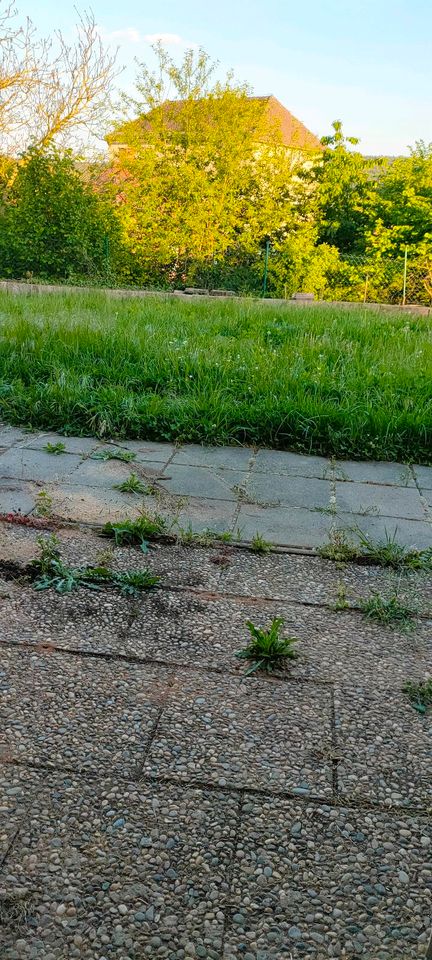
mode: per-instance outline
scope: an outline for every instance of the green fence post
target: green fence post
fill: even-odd
[[[264,274],[263,281],[263,297],[267,296],[266,295],[267,288],[268,266],[269,255],[270,245],[270,241],[268,240],[266,241],[265,254]]]
[[[108,235],[109,234],[105,234],[103,244],[103,248],[105,260],[106,278],[108,279],[110,272],[110,239]]]
[[[403,292],[402,305],[406,306],[406,298],[407,276],[407,269],[408,249],[408,245],[405,248],[404,262],[403,285]]]

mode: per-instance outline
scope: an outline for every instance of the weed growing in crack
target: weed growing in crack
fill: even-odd
[[[228,544],[234,540],[234,536],[230,531],[220,532],[211,530],[207,528],[199,532],[193,530],[192,526],[182,527],[176,524],[176,531],[175,536],[177,541],[184,545],[192,545],[209,546],[216,542],[220,542]]]
[[[136,473],[132,472],[126,480],[119,484],[115,484],[113,488],[125,493],[148,494],[152,494],[154,491],[153,487],[147,486],[142,482]]]
[[[235,654],[237,658],[252,662],[243,675],[247,676],[259,670],[269,673],[283,666],[286,659],[294,659],[297,655],[293,645],[298,642],[297,638],[280,636],[281,629],[285,621],[281,618],[274,618],[268,629],[257,628],[251,621],[246,621],[246,625],[252,639],[246,647]]]
[[[103,449],[92,453],[90,458],[104,461],[113,460],[119,460],[123,462],[130,462],[136,459],[136,453],[131,451],[113,448],[111,449]]]
[[[347,530],[339,528],[330,530],[329,541],[318,548],[318,553],[321,557],[338,562],[348,562],[358,559],[359,555],[359,551],[354,542],[350,540]]]
[[[346,585],[341,581],[338,582],[336,600],[334,604],[334,610],[338,612],[345,610],[349,607],[349,603],[347,597],[347,592]]]
[[[144,554],[148,552],[148,543],[149,539],[162,535],[166,536],[168,532],[168,528],[166,520],[162,517],[158,515],[150,516],[143,514],[135,520],[124,519],[124,521],[112,522],[106,523],[102,530],[102,536],[114,538],[116,546],[133,545],[138,545]]]
[[[425,714],[430,706],[432,706],[432,678],[430,677],[423,682],[417,682],[409,681],[402,687],[403,691],[408,697],[414,709],[420,713]]]
[[[47,453],[53,455],[59,455],[65,452],[66,448],[64,442],[58,442],[54,443],[47,442],[43,449]]]
[[[386,535],[384,540],[375,541],[359,530],[358,535],[361,553],[361,557],[373,564],[398,570],[402,569],[421,570],[432,570],[432,548],[423,551],[407,547],[397,542],[396,536]]]
[[[52,511],[53,501],[52,497],[44,490],[42,490],[36,495],[35,507],[36,513],[38,517],[46,518],[50,516]]]
[[[80,588],[99,590],[104,586],[117,587],[125,596],[136,596],[141,590],[151,588],[159,582],[160,578],[147,569],[139,571],[114,572],[108,566],[86,567],[68,567],[61,558],[58,537],[52,536],[48,538],[37,538],[40,549],[40,556],[31,562],[30,566],[34,579],[34,587],[38,590],[53,589],[59,593],[68,593]]]
[[[327,559],[342,562],[354,562],[391,568],[395,570],[415,570],[432,571],[432,548],[421,550],[410,548],[398,543],[395,536],[386,535],[384,539],[375,541],[357,528],[348,529],[338,529],[331,531],[329,542],[318,549],[319,555]],[[351,539],[349,534],[357,536],[357,542]]]
[[[360,602],[360,608],[365,617],[378,622],[393,629],[399,628],[405,630],[412,629],[415,619],[417,611],[408,605],[400,600],[396,592],[391,595],[386,597],[378,593],[373,593],[370,597]]]
[[[134,596],[138,595],[139,591],[153,587],[160,581],[160,577],[153,575],[148,569],[140,571],[127,571],[123,573],[117,573],[112,575],[112,579],[113,585],[118,586],[124,595]]]
[[[253,537],[250,544],[251,550],[258,554],[265,554],[271,551],[272,547],[271,543],[267,541],[257,532]]]

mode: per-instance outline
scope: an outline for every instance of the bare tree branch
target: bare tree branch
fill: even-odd
[[[117,51],[111,52],[104,48],[92,11],[78,15],[76,42],[69,43],[58,30],[51,39],[39,38],[32,23],[28,19],[23,26],[17,19],[17,9],[7,0],[0,0],[0,134],[3,139],[0,150],[13,149],[14,139],[19,141],[20,149],[31,144],[42,148],[52,142],[61,143],[84,132],[102,136],[111,111],[110,95],[118,72],[116,68]]]

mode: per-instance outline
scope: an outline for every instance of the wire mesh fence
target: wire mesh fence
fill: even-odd
[[[231,249],[222,256],[201,262],[179,257],[173,263],[165,265],[149,262],[143,265],[122,250],[116,241],[103,235],[85,250],[74,251],[50,238],[48,250],[46,241],[40,251],[34,243],[29,245],[32,255],[30,260],[23,245],[20,249],[20,258],[14,257],[11,250],[0,247],[0,279],[33,282],[59,282],[102,287],[130,287],[151,290],[200,289],[205,292],[251,297],[263,297],[289,300],[296,294],[311,294],[315,300],[402,305],[414,304],[432,308],[432,258],[420,258],[407,249],[398,257],[391,257],[340,254],[336,249],[317,245],[300,255],[293,244],[293,253],[273,247],[269,241],[247,252],[240,247]]]
[[[408,255],[408,250],[402,258],[386,259],[357,256],[341,258],[341,268],[330,276],[325,299],[344,300],[359,302],[373,302],[403,305],[412,304],[432,306],[432,264]]]

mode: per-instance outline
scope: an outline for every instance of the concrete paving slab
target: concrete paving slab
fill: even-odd
[[[20,443],[24,440],[28,439],[32,434],[20,428],[4,425],[0,425],[0,448],[10,448],[15,444]]]
[[[139,463],[156,462],[160,464],[165,464],[170,460],[177,448],[174,444],[168,443],[159,443],[154,441],[138,440],[132,441],[126,440],[119,443],[120,449],[125,449],[135,453],[136,455],[134,462]]]
[[[64,444],[65,448],[65,453],[70,453],[81,456],[86,456],[99,448],[103,447],[102,442],[93,437],[70,437],[54,432],[45,432],[45,433],[30,435],[21,443],[21,447],[27,449],[43,450],[47,443],[53,444],[60,443]]]
[[[369,513],[372,515],[419,520],[425,519],[425,514],[419,493],[416,488],[403,488],[395,487],[389,488],[383,485],[370,483],[366,484],[336,482],[335,486],[336,492],[336,503],[338,512],[345,512],[349,511],[355,514]]]
[[[228,470],[220,468],[212,469],[201,467],[178,465],[171,463],[166,469],[166,479],[162,479],[162,485],[169,493],[182,496],[210,499],[236,501],[237,495],[235,488],[241,484],[243,474],[237,470]]]
[[[74,521],[102,525],[110,521],[115,522],[127,518],[135,518],[144,510],[154,512],[159,512],[157,503],[153,497],[135,496],[99,486],[94,487],[83,484],[57,484],[46,488],[53,501],[52,514],[66,521]]]
[[[252,448],[236,446],[228,447],[209,447],[198,445],[191,444],[180,447],[176,452],[173,459],[173,464],[201,467],[207,467],[213,470],[223,469],[247,471],[254,457],[254,452]]]
[[[0,513],[20,513],[24,515],[31,513],[35,506],[35,498],[36,494],[30,484],[14,480],[0,480]]]
[[[82,589],[70,593],[58,594],[54,590],[38,591],[31,585],[22,585],[19,595],[13,595],[8,601],[4,600],[1,605],[0,641],[21,644],[51,644],[71,650],[105,650],[115,653],[121,649],[121,638],[126,631],[132,615],[133,605],[130,599],[122,597],[118,591],[110,590],[99,592]]]
[[[255,474],[251,477],[247,486],[247,496],[260,505],[274,506],[279,504],[298,508],[317,509],[329,509],[332,491],[330,482],[326,480],[274,474],[270,475]]]
[[[291,546],[317,547],[328,541],[331,529],[334,524],[334,517],[328,514],[300,508],[284,506],[264,508],[260,506],[246,504],[241,506],[236,523],[241,539],[251,541],[256,534],[273,544]]]
[[[74,776],[50,775],[41,788],[26,828],[15,842],[0,883],[10,901],[18,891],[25,893],[26,909],[20,924],[0,934],[4,960],[37,952],[37,956],[61,958],[79,956],[97,958],[114,957],[120,960],[130,956],[169,959],[180,956],[219,958],[222,954],[223,931],[228,898],[230,868],[234,852],[239,803],[235,796],[168,784],[147,784],[109,781],[87,783]]]
[[[359,611],[336,611],[282,601],[270,601],[257,597],[246,599],[208,594],[171,593],[166,591],[154,591],[137,602],[136,615],[122,641],[122,652],[178,664],[224,669],[243,675],[245,663],[234,656],[245,645],[249,635],[246,626],[248,618],[259,627],[267,628],[275,616],[285,620],[283,634],[299,638],[298,659],[290,662],[286,676],[303,681],[351,683],[354,677],[363,676],[367,682],[384,689],[392,685],[400,689],[408,676],[416,680],[432,670],[431,621],[418,621],[414,635],[399,633],[365,619]]]
[[[329,458],[297,454],[283,451],[260,449],[257,453],[255,461],[251,473],[279,474],[284,475],[312,478],[327,479],[332,475],[331,463]]]
[[[318,685],[291,682],[275,683],[256,678],[245,681],[202,674],[187,675],[178,673],[168,702],[164,710],[143,769],[143,775],[166,775],[191,782],[208,782],[223,788],[227,785],[243,788],[272,788],[277,791],[294,790],[303,795],[330,795],[332,790],[331,766],[323,759],[331,750],[331,702],[329,689]],[[321,752],[319,761],[314,755],[317,749]]]
[[[70,477],[82,460],[78,455],[69,454],[51,455],[43,451],[26,449],[22,447],[15,447],[0,455],[0,478],[7,478],[20,479],[45,483],[60,481]]]
[[[9,758],[3,750],[0,754],[0,863],[7,854],[14,838],[26,815],[26,811],[32,800],[34,783],[39,781],[38,777],[33,771],[28,771],[23,768],[12,766],[9,762]]]
[[[422,490],[432,490],[432,467],[421,466],[415,465],[414,470],[419,485]]]
[[[74,485],[84,486],[112,490],[114,486],[127,480],[132,472],[137,473],[136,467],[134,462],[128,463],[116,460],[109,460],[105,461],[97,459],[88,458],[79,464],[77,468],[69,479],[69,482]],[[161,475],[160,464],[153,463],[148,465],[149,476],[153,478]],[[141,476],[141,470],[139,474]]]
[[[335,479],[341,481],[354,481],[360,483],[387,485],[402,487],[414,487],[415,483],[410,465],[405,464],[374,461],[365,461],[335,460],[334,465]]]
[[[300,611],[296,613],[283,606],[281,612],[287,614],[285,629],[302,640],[298,648],[299,658],[290,669],[294,676],[300,676],[306,679],[341,683],[349,686],[361,681],[377,691],[385,699],[388,690],[394,688],[400,691],[407,678],[421,680],[432,671],[431,621],[419,620],[415,625],[413,634],[401,632],[368,620],[358,611]]]
[[[99,772],[116,770],[123,777],[133,777],[144,756],[145,747],[168,688],[168,673],[125,663],[114,663],[68,656],[50,649],[38,652],[2,647],[2,697],[0,709],[0,750],[7,751],[14,760],[41,766],[73,768],[78,771]]]
[[[208,530],[219,533],[237,532],[237,526],[235,522],[237,513],[237,505],[234,500],[217,500],[195,497],[188,497],[186,503],[181,497],[176,511],[172,508],[166,510],[162,508],[158,511],[175,519],[178,530],[184,529],[199,533]]]
[[[423,956],[429,936],[432,875],[429,832],[431,715],[418,716],[402,693],[402,683],[432,675],[432,622],[419,618],[409,634],[365,620],[359,610],[329,610],[345,585],[347,601],[395,586],[409,595],[431,598],[431,575],[398,575],[386,570],[338,564],[315,557],[268,554],[263,558],[223,543],[209,549],[161,545],[147,556],[76,529],[58,529],[62,555],[68,564],[93,563],[107,550],[114,569],[139,569],[148,564],[165,578],[160,588],[128,601],[113,591],[39,594],[29,585],[9,580],[8,558],[25,563],[34,556],[37,531],[1,524],[0,549],[7,592],[0,595],[0,683],[5,689],[0,710],[0,822],[0,853],[7,854],[0,877],[0,953],[4,960],[125,957],[206,958],[210,960],[351,957],[392,960]],[[246,664],[234,655],[247,641],[246,619],[266,628],[275,616],[285,617],[284,634],[298,637],[298,657],[279,678],[242,677]],[[236,502],[211,502],[218,509],[236,511]]]
[[[235,859],[230,925],[226,932],[224,960],[258,957],[275,960],[293,958],[362,957],[375,960],[419,958],[429,937],[429,907],[431,891],[431,874],[428,850],[428,818],[403,816],[401,812],[364,810],[300,803],[296,801],[245,795],[238,845],[242,855]]]
[[[335,603],[340,575],[333,562],[314,557],[289,554],[255,554],[241,550],[235,550],[227,559],[227,563],[222,568],[221,588],[226,592],[249,596],[273,598],[318,604]]]
[[[337,564],[319,557],[290,554],[254,554],[245,550],[235,550],[222,568],[221,589],[225,592],[235,592],[241,595],[278,598],[297,602],[335,605],[340,589],[345,589],[345,600],[349,606],[358,606],[359,602],[377,591],[388,597],[396,592],[409,605],[425,615],[432,614],[432,572],[406,570],[402,572],[374,566],[361,566],[357,564]]]
[[[430,775],[432,752],[432,719],[430,715],[421,715],[415,711],[402,691],[394,688],[384,696],[373,689],[359,685],[345,688],[337,686],[335,692],[335,722],[341,761],[338,767],[338,784],[344,797],[384,803],[394,806],[429,806],[432,798],[432,781]]]

